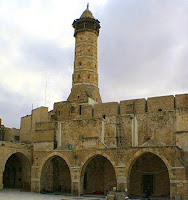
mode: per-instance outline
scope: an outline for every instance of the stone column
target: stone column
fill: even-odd
[[[126,168],[124,164],[119,164],[116,166],[117,176],[117,191],[124,192],[128,191],[127,190],[127,179]]]
[[[188,180],[186,180],[186,171],[185,167],[181,166],[177,166],[179,167],[172,167],[171,174],[172,172],[172,175],[170,181],[170,199],[178,199],[178,198],[186,200],[188,199],[187,190]]]
[[[74,196],[79,196],[81,192],[80,176],[80,166],[72,166],[71,169],[71,178],[72,176],[71,182],[72,180],[71,187],[71,194]]]
[[[182,199],[187,200],[188,198],[186,194],[187,186],[187,180],[170,180],[170,199],[175,199],[179,198]]]
[[[0,168],[0,190],[4,189],[3,188],[3,170],[4,169]]]
[[[2,163],[1,161],[0,168],[0,190],[4,189],[3,188],[3,178],[4,166],[5,168],[4,163],[4,158]]]
[[[31,191],[34,192],[40,192],[40,176],[39,178],[40,175],[38,173],[39,166],[37,165],[33,165],[31,168]]]

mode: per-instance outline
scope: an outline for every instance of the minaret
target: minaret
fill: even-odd
[[[97,69],[98,71],[97,52],[97,39],[99,34],[100,24],[98,20],[93,17],[93,15],[89,9],[89,3],[85,11],[84,11],[79,19],[74,20],[73,24],[73,28],[75,29],[74,35],[75,39],[75,51],[74,68],[74,72],[72,76],[72,86],[71,93],[68,98],[68,101],[72,102],[85,103],[92,102],[101,103],[101,98],[99,93],[98,82],[98,76]]]

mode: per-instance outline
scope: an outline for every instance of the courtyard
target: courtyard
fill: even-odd
[[[6,189],[1,191],[0,192],[0,200],[6,200],[4,199],[14,200],[18,200],[22,199],[27,200],[40,200],[38,199],[43,200],[60,200],[64,197],[66,196],[60,195],[53,195],[43,194],[31,192],[26,192],[18,190],[10,189]]]
[[[73,199],[73,197],[69,196],[67,196],[59,194],[43,194],[31,192],[27,192],[16,189],[5,189],[0,191],[0,200],[6,200],[4,199],[11,200],[22,200],[20,199],[27,200],[62,200],[62,199],[66,200]],[[92,197],[74,197],[74,200],[84,199],[96,200],[96,199],[99,200],[105,199],[107,198],[97,197],[98,198]]]

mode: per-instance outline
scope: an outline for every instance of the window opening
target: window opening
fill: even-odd
[[[20,136],[15,136],[15,141],[19,141],[20,140]]]
[[[92,118],[94,118],[94,109],[92,107]]]
[[[83,106],[79,105],[79,115],[82,115],[82,107]]]
[[[71,106],[71,113],[75,112],[75,107],[73,106]]]
[[[57,141],[54,141],[54,147],[52,148],[57,149]]]

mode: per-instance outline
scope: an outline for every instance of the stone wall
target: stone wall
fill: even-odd
[[[21,118],[20,138],[20,140],[21,142],[30,143],[34,142],[34,138],[35,128],[37,122],[47,122],[48,120],[48,108],[46,107],[41,107],[33,110],[32,111],[31,115],[27,115],[27,116]]]
[[[20,134],[21,142],[33,143],[32,182],[31,187],[33,191],[37,191],[41,190],[40,186],[42,169],[44,165],[51,156],[58,155],[64,159],[70,169],[72,194],[80,194],[84,192],[83,187],[84,182],[83,171],[84,167],[92,157],[100,154],[108,159],[111,163],[115,171],[118,190],[123,191],[129,188],[130,178],[131,176],[134,184],[134,177],[139,175],[130,175],[130,171],[133,164],[139,153],[150,152],[160,157],[163,161],[169,172],[170,188],[170,194],[172,198],[178,192],[182,197],[186,195],[186,169],[182,162],[188,163],[188,159],[186,159],[187,151],[188,112],[187,95],[177,95],[175,96],[156,97],[145,99],[126,100],[121,102],[97,103],[93,101],[88,102],[59,102],[54,104],[54,109],[50,112],[44,107],[33,110],[31,115],[22,118]],[[111,178],[108,174],[111,170],[107,170],[104,174],[106,174],[106,182],[110,182]],[[98,188],[92,188],[91,184],[88,189],[88,193],[92,193]],[[111,187],[106,183],[105,185],[108,189],[103,188],[105,193]],[[158,187],[158,193],[165,193],[162,189]],[[160,179],[156,176],[156,183]],[[141,195],[141,188],[137,194]],[[56,150],[54,144],[57,143]],[[161,174],[160,178],[164,179]],[[91,177],[96,175],[92,174]]]
[[[16,143],[14,142],[19,142],[20,140],[20,130],[15,128],[5,128],[4,137],[4,141],[10,141]]]
[[[96,119],[90,120],[92,119],[79,120],[65,121],[61,123],[61,134],[62,148],[68,148],[68,145],[72,145],[72,148],[74,148],[78,145],[80,145],[81,148],[94,147],[96,148],[96,141],[99,140],[104,141],[104,138],[102,138],[103,125],[103,121],[104,120],[95,118]]]

